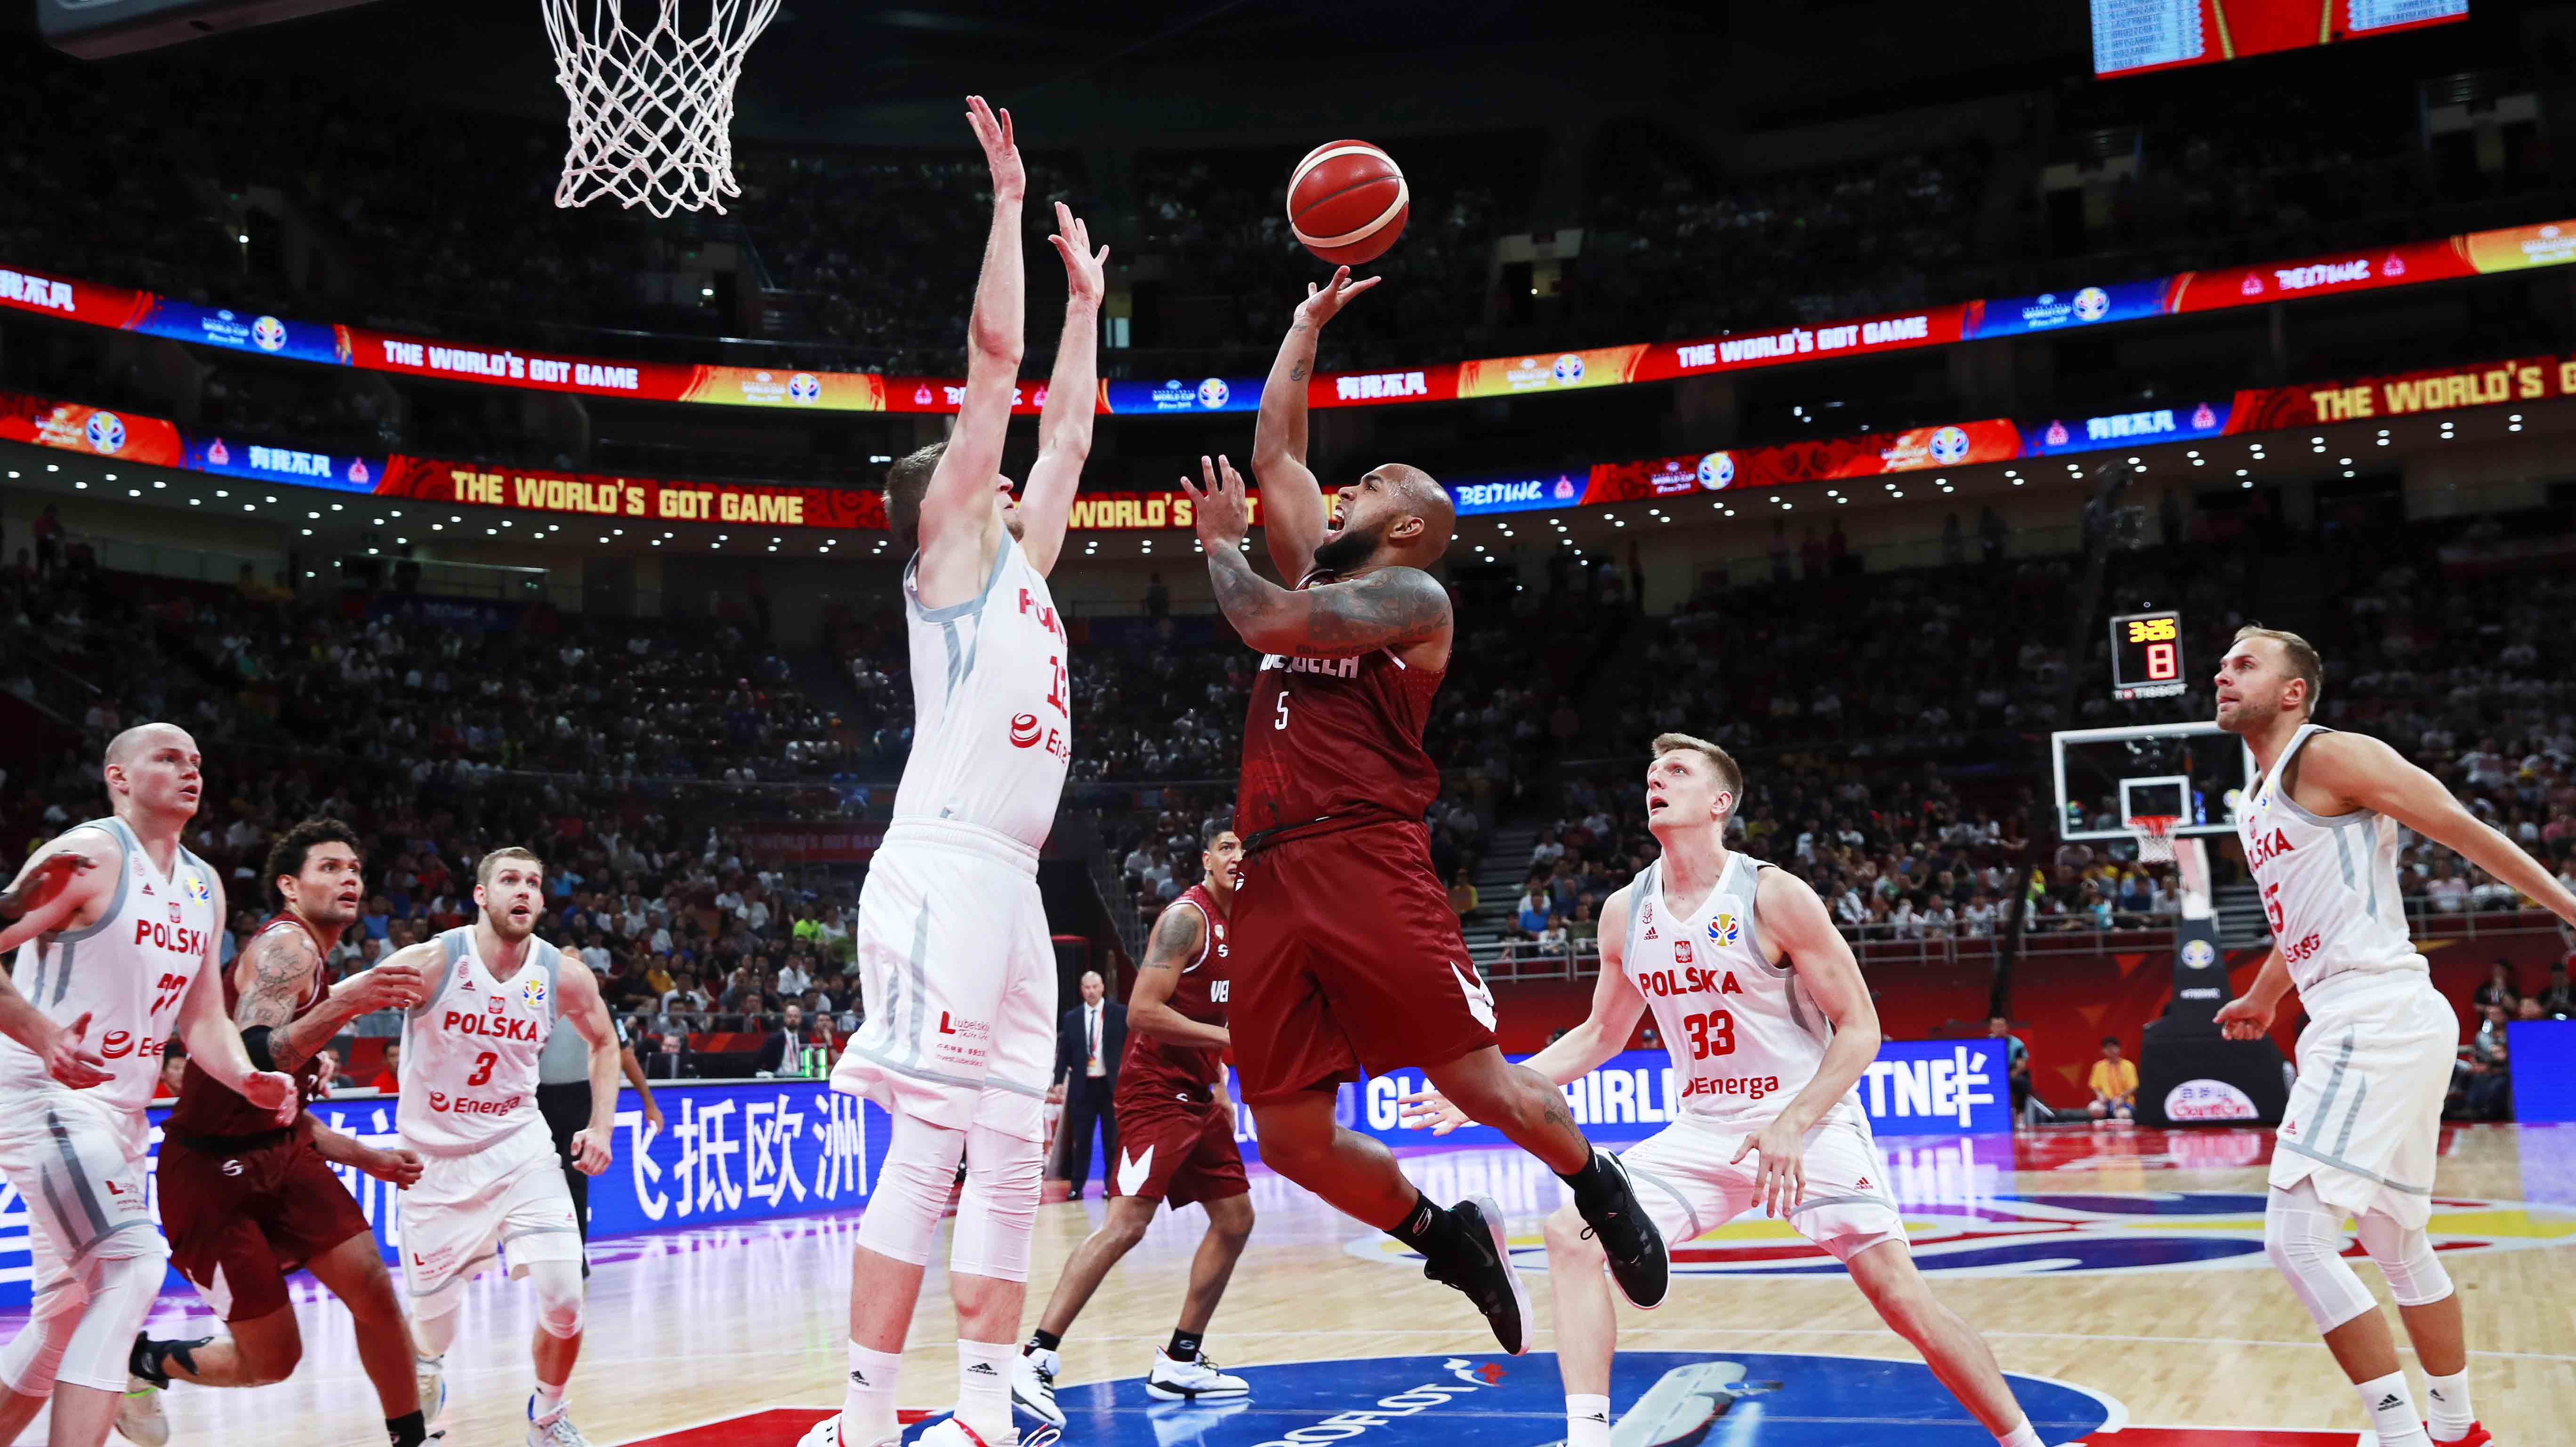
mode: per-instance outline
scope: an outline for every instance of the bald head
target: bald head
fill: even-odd
[[[188,755],[196,752],[192,736],[178,726],[164,722],[150,722],[128,728],[114,737],[107,747],[103,762],[106,767],[125,768],[157,746],[172,745]]]
[[[1422,523],[1419,546],[1423,559],[1436,558],[1444,554],[1454,535],[1455,517],[1453,501],[1444,487],[1425,471],[1407,464],[1394,463],[1381,466],[1377,471],[1391,486],[1404,511],[1419,517]]]
[[[114,737],[105,753],[102,774],[116,813],[142,830],[147,824],[156,832],[165,827],[173,833],[196,811],[202,786],[200,753],[190,733],[173,724],[156,722],[135,726]]]

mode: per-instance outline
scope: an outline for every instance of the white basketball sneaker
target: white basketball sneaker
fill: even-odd
[[[1022,1352],[1014,1361],[1011,1391],[1014,1404],[1050,1426],[1060,1429],[1066,1425],[1066,1415],[1055,1398],[1054,1379],[1060,1368],[1060,1355],[1054,1350],[1030,1349]]]
[[[799,1440],[798,1447],[843,1447],[843,1439],[840,1430],[841,1414],[836,1411],[813,1425]],[[896,1433],[871,1447],[896,1447],[900,1442],[900,1428]]]
[[[1148,1395],[1161,1400],[1196,1401],[1248,1396],[1250,1386],[1245,1379],[1225,1373],[1202,1353],[1194,1360],[1184,1361],[1173,1358],[1165,1348],[1158,1347],[1146,1384]]]
[[[541,1417],[535,1412],[535,1399],[533,1394],[529,1402],[529,1422],[526,1438],[527,1447],[591,1447],[589,1441],[570,1420],[567,1404],[560,1404],[551,1412]]]
[[[442,1422],[447,1390],[443,1370],[443,1357],[423,1357],[415,1353],[415,1375],[418,1403],[428,1435],[434,1437],[443,1432]]]
[[[164,1447],[170,1436],[170,1426],[162,1408],[160,1390],[144,1379],[130,1374],[127,1388],[118,1406],[114,1424],[116,1432],[136,1447]]]

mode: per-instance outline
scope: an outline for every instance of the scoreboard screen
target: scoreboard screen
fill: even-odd
[[[2114,699],[2125,701],[2175,696],[2185,691],[2178,611],[2165,610],[2117,616],[2110,620]]]
[[[2274,51],[2312,47],[2467,19],[2471,0],[2090,0],[2094,70],[2098,78],[2234,60]]]

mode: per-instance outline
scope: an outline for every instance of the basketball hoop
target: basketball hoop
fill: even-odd
[[[2127,820],[2127,827],[2137,842],[2139,862],[2147,864],[2175,864],[2176,858],[2173,831],[2179,822],[2179,816],[2136,816]]]
[[[732,170],[730,128],[743,55],[780,9],[781,0],[707,0],[704,32],[693,36],[682,31],[681,0],[653,0],[658,14],[642,34],[624,24],[621,0],[540,0],[557,65],[556,78],[570,104],[568,149],[555,203],[569,209],[606,196],[665,218],[678,209],[725,211],[721,197],[741,195]]]

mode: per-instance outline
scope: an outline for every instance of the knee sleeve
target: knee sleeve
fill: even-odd
[[[2344,1245],[2340,1213],[2325,1205],[2304,1180],[2289,1191],[2272,1190],[2265,1217],[2265,1253],[2293,1289],[2320,1332],[2331,1331],[2374,1307],[2366,1286],[2341,1256]]]
[[[540,1328],[548,1335],[560,1339],[579,1337],[583,1329],[585,1298],[578,1260],[543,1260],[528,1264],[528,1279],[538,1298]]]
[[[2439,1300],[2453,1292],[2453,1285],[2423,1229],[2405,1227],[2388,1218],[2374,1213],[2359,1217],[2357,1233],[2361,1244],[2382,1272],[2396,1301],[2404,1306],[2423,1306]]]
[[[898,1114],[894,1118],[889,1148],[860,1223],[859,1244],[874,1253],[917,1266],[927,1265],[938,1222],[945,1212],[969,1133]]]
[[[1040,1143],[978,1124],[967,1131],[968,1177],[961,1202],[950,1262],[950,1272],[1024,1283],[1028,1276],[1034,1222],[1041,1191],[1043,1160]]]
[[[94,1257],[87,1270],[90,1301],[69,1332],[56,1375],[57,1382],[122,1394],[128,1382],[128,1362],[134,1342],[150,1313],[165,1275],[166,1257],[157,1251],[134,1255]]]
[[[61,1313],[32,1317],[0,1352],[0,1385],[19,1395],[42,1398],[51,1393],[78,1318]]]
[[[460,1325],[457,1307],[460,1295],[454,1290],[442,1289],[430,1295],[415,1299],[412,1312],[412,1330],[416,1354],[425,1357],[443,1357],[456,1338]]]

